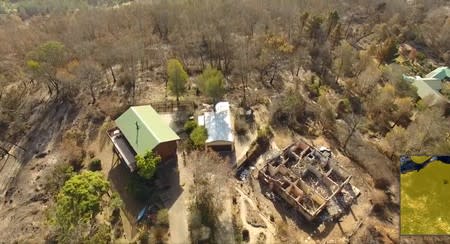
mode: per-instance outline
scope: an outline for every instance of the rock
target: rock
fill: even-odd
[[[41,153],[37,153],[35,156],[35,158],[43,158],[47,156],[49,154],[46,152],[39,152]]]
[[[39,201],[46,202],[48,200],[48,196],[47,195],[43,193],[40,193],[36,195],[31,198],[30,201],[35,202]]]
[[[265,243],[266,239],[267,239],[265,234],[262,232],[260,232],[258,236],[258,242],[260,242]]]

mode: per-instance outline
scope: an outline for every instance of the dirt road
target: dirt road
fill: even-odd
[[[189,190],[193,180],[192,177],[192,173],[188,168],[184,166],[183,159],[182,155],[179,155],[178,169],[179,173],[180,180],[180,184],[184,190],[182,192],[170,208],[169,211],[169,225],[170,239],[169,243],[178,244],[190,243],[189,230],[188,225],[189,211],[188,211],[190,195]]]

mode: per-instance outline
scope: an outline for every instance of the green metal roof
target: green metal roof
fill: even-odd
[[[421,78],[422,82],[423,81],[434,90],[436,91],[440,91],[442,87],[442,81],[440,79],[434,78]]]
[[[442,80],[447,77],[450,77],[450,69],[447,67],[443,66],[438,68],[437,68],[425,76],[427,78],[436,78],[440,80]]]
[[[132,106],[118,118],[114,121],[129,143],[137,154],[142,155],[148,150],[152,150],[161,143],[180,139],[178,136],[169,126],[150,105],[146,105],[142,106]]]
[[[417,80],[412,83],[416,88],[417,86],[417,95],[419,95],[419,97],[423,99],[424,98],[428,96],[439,97],[440,94],[431,88],[425,81],[421,80]]]

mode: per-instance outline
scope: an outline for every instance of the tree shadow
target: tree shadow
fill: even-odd
[[[123,203],[122,209],[131,227],[131,232],[132,236],[137,232],[136,217],[141,209],[145,206],[145,204],[133,198],[133,197],[128,191],[127,187],[130,180],[132,176],[132,174],[126,164],[119,161],[113,163],[113,168],[109,171],[108,178],[111,184],[111,186],[119,195]]]
[[[178,159],[174,158],[161,163],[157,169],[154,177],[146,182],[142,182],[148,186],[149,186],[150,191],[146,192],[147,196],[142,198],[148,200],[143,200],[135,199],[128,190],[128,184],[132,177],[138,177],[136,172],[131,173],[128,167],[123,163],[118,162],[110,171],[108,177],[114,188],[120,195],[124,203],[125,208],[130,215],[136,217],[140,210],[144,207],[150,204],[154,204],[161,208],[170,208],[182,193],[183,189],[180,185],[180,183],[177,160]]]
[[[140,182],[141,184],[145,184],[148,191],[143,191],[142,193],[147,195],[137,199],[128,189],[130,180],[131,182],[133,177],[138,177],[136,172],[131,173],[125,163],[121,163],[118,159],[113,164],[113,168],[109,171],[108,178],[113,188],[119,195],[123,202],[122,210],[131,226],[131,233],[132,237],[137,233],[138,229],[137,217],[140,211],[145,207],[153,205],[160,209],[165,208],[169,209],[171,207],[181,194],[183,190],[180,183],[177,160],[176,158],[161,162],[157,169],[154,177],[150,180],[146,182]]]
[[[249,142],[250,138],[247,132],[246,134],[242,135],[237,135],[236,138],[239,143],[242,144]]]
[[[180,179],[178,167],[178,158],[176,157],[163,163],[158,167],[157,172],[155,176],[155,183],[157,188],[156,193],[156,197],[160,199],[162,203],[165,208],[171,208],[175,201],[179,198],[183,191],[183,189],[180,183]]]

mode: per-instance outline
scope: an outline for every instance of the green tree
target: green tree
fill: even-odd
[[[50,95],[52,95],[55,90],[57,97],[60,91],[62,81],[57,77],[57,70],[65,65],[66,61],[67,61],[65,47],[62,43],[55,41],[49,41],[39,46],[28,54],[26,63],[27,67],[30,71],[33,78],[39,80],[43,81],[47,83],[47,87]]]
[[[179,105],[179,97],[185,93],[186,87],[185,87],[188,76],[181,63],[176,59],[170,59],[167,64],[168,86],[169,90],[176,96],[177,105]]]
[[[194,120],[189,120],[185,122],[184,127],[185,132],[189,134],[198,126],[197,122]]]
[[[153,152],[154,151],[147,151],[143,156],[139,155],[136,156],[136,161],[138,170],[138,174],[142,177],[146,179],[151,179],[153,176],[156,170],[157,165],[158,165],[161,160],[161,157]]]
[[[56,201],[56,209],[54,219],[52,219],[52,223],[57,229],[58,236],[57,240],[64,243],[69,241],[73,234],[79,230],[80,225],[84,225],[89,224],[96,215],[103,209],[101,204],[103,195],[106,194],[109,188],[109,184],[103,177],[101,173],[97,172],[86,171],[78,175],[75,175],[66,182],[58,194]]]
[[[200,149],[204,148],[205,144],[205,142],[208,136],[207,131],[203,126],[197,126],[192,132],[190,135],[190,138],[195,148]]]
[[[217,69],[210,66],[207,67],[207,68],[203,70],[202,74],[199,77],[197,81],[199,87],[202,92],[213,99],[213,103],[216,104],[219,99],[223,96],[225,92],[224,85],[224,77],[221,71],[217,70]]]

